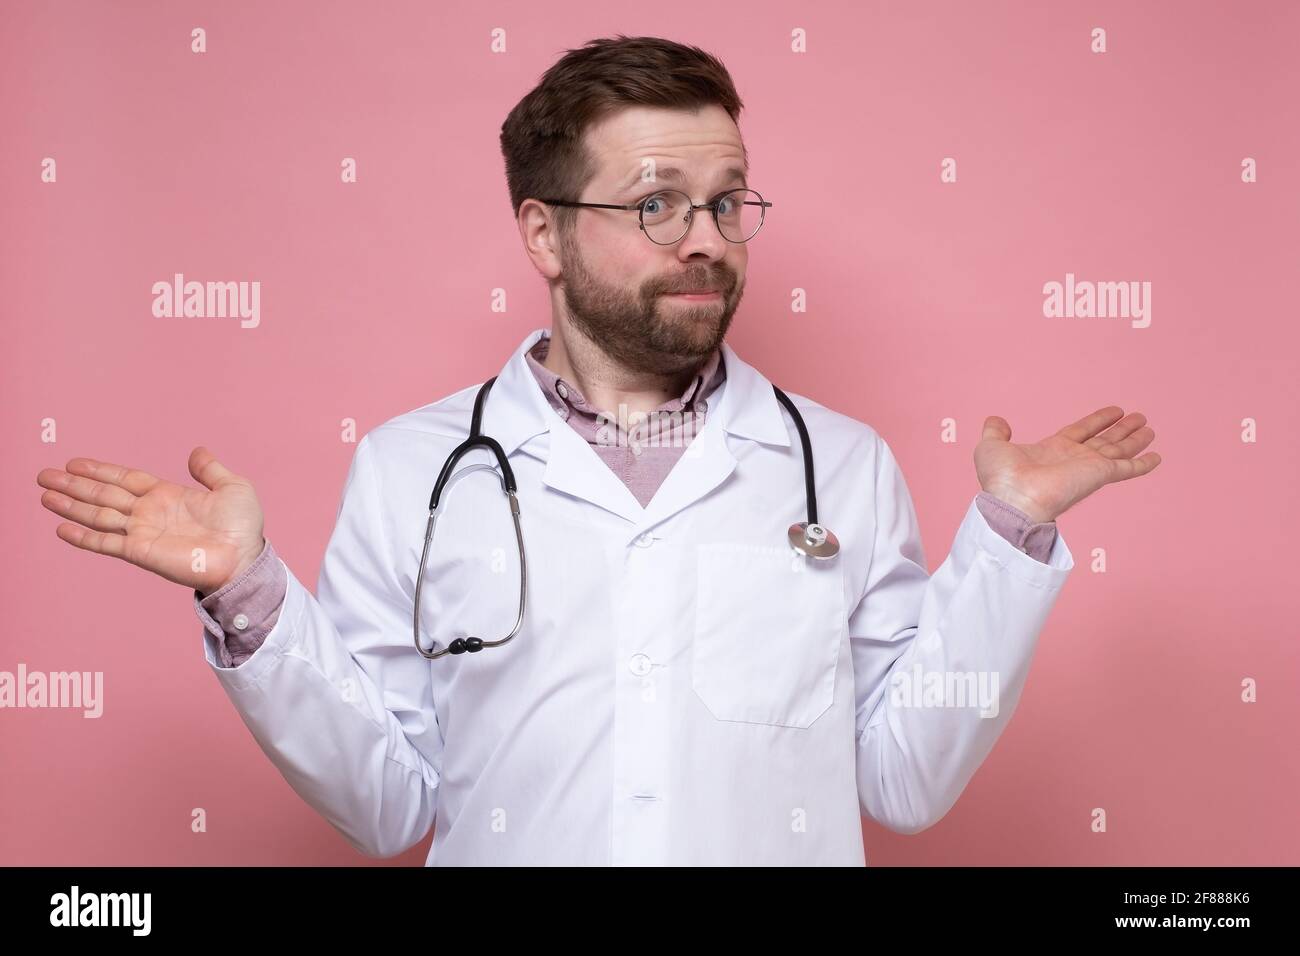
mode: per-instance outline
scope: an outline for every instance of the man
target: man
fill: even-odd
[[[207,660],[255,738],[293,787],[363,853],[390,857],[419,842],[437,822],[429,864],[862,864],[861,814],[907,834],[932,825],[950,808],[1012,715],[1041,627],[1074,563],[1054,519],[1104,484],[1148,473],[1158,463],[1143,416],[1108,406],[1033,444],[1011,444],[1008,423],[989,416],[974,458],[980,486],[943,565],[929,577],[910,495],[890,447],[871,427],[791,394],[810,435],[819,518],[835,528],[840,553],[810,557],[793,549],[787,528],[807,516],[802,442],[768,380],[723,342],[744,290],[748,248],[769,206],[748,183],[748,159],[736,122],[742,104],[723,65],[701,50],[654,38],[615,38],[568,52],[508,116],[501,137],[513,207],[526,254],[551,287],[552,330],[534,329],[498,374],[481,408],[482,433],[496,441],[518,487],[515,499],[502,495],[505,472],[488,449],[472,449],[443,489],[425,566],[428,483],[469,434],[479,384],[386,422],[359,442],[314,597],[273,552],[252,485],[199,446],[188,467],[205,490],[181,487],[137,470],[82,458],[38,474],[44,506],[69,519],[56,533],[74,546],[124,559],[194,589]],[[512,508],[517,500],[528,576],[522,619]]]

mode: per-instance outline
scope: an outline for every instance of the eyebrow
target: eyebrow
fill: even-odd
[[[688,177],[681,169],[671,166],[658,166],[655,170],[655,180],[642,182],[640,171],[633,178],[618,190],[618,196],[626,193],[656,184],[667,182],[680,185],[685,183]],[[748,188],[747,178],[744,170],[733,166],[725,172],[722,182],[730,182],[738,179],[741,185]]]

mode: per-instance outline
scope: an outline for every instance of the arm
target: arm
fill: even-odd
[[[362,854],[381,857],[397,855],[422,840],[434,823],[443,742],[432,708],[428,662],[415,651],[411,635],[411,604],[395,577],[381,509],[383,501],[370,435],[359,442],[349,470],[336,526],[324,556],[315,598],[277,557],[286,585],[283,604],[264,641],[238,666],[223,665],[221,638],[205,627],[204,645],[207,661],[257,742],[298,794],[322,815]]]
[[[1058,534],[1047,562],[1038,562],[993,531],[974,501],[968,508],[947,558],[932,576],[928,575],[915,510],[901,471],[885,440],[878,438],[875,474],[876,530],[867,582],[849,621],[857,698],[857,783],[863,812],[890,829],[911,834],[933,825],[951,808],[1011,717],[1024,684],[1037,637],[1073,564],[1072,554]],[[922,692],[929,676],[966,692],[968,706],[938,706]]]
[[[443,743],[433,710],[429,667],[412,645],[409,601],[393,571],[373,439],[369,435],[356,447],[335,528],[322,566],[317,600],[274,554],[263,534],[263,513],[251,480],[230,470],[202,445],[192,449],[187,467],[201,488],[177,484],[140,469],[87,457],[71,458],[64,469],[44,468],[36,475],[43,507],[67,519],[55,528],[57,536],[77,549],[120,559],[185,587],[211,604],[224,618],[226,598],[259,611],[237,609],[227,622],[229,633],[209,617],[202,633],[208,662],[260,746],[293,787],[360,851],[373,856],[393,856],[424,838],[434,821]],[[283,597],[273,589],[284,582]]]

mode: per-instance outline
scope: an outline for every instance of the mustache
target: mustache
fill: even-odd
[[[710,277],[704,276],[667,280],[662,288],[657,289],[655,293],[672,293],[702,291],[730,291],[735,281],[734,275],[717,275]]]

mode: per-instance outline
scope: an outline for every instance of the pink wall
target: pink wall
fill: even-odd
[[[295,795],[257,748],[208,669],[188,592],[124,563],[73,549],[53,534],[58,518],[40,506],[36,472],[85,454],[185,479],[188,451],[202,443],[256,483],[277,548],[302,580],[314,583],[353,446],[339,440],[340,419],[355,417],[361,430],[494,374],[529,329],[550,325],[545,289],[525,259],[510,212],[496,135],[507,112],[562,51],[599,35],[646,33],[702,45],[725,60],[748,107],[741,121],[757,185],[776,205],[750,260],[748,291],[728,341],[777,383],[874,425],[897,451],[920,512],[931,569],[940,563],[977,485],[970,455],[985,415],[1002,414],[1029,441],[1110,402],[1148,414],[1163,463],[1151,477],[1107,487],[1059,520],[1078,563],[1045,630],[1017,716],[954,810],[935,828],[908,838],[866,825],[872,864],[1300,864],[1296,595],[1297,337],[1299,8],[1294,4],[771,3],[722,6],[669,2],[618,15],[607,4],[401,3],[30,3],[7,5],[0,33],[0,210],[0,425],[4,433],[0,669],[103,671],[105,704],[100,720],[66,710],[0,710],[0,864],[367,863]],[[178,272],[195,279],[261,282],[261,321],[153,318],[151,285]],[[1151,321],[1044,318],[1042,286],[1071,272],[1081,280],[1151,282]],[[360,182],[340,184],[339,162],[356,157]],[[490,312],[490,291],[508,289],[509,313]],[[1091,28],[1106,28],[1108,52],[1090,52]],[[189,52],[194,26],[207,29],[207,53]],[[1108,832],[1090,832],[1092,808],[1107,809]],[[944,157],[957,160],[958,182],[939,182]],[[789,311],[794,288],[807,290],[808,313]],[[507,53],[489,52],[494,27],[506,29]],[[57,183],[40,182],[43,158],[57,160]],[[1258,703],[1240,701],[1245,677],[1258,681]],[[207,810],[207,833],[190,832],[194,807]],[[1242,183],[1243,158],[1257,160],[1258,182]],[[44,418],[57,421],[57,444],[41,441]],[[943,419],[956,420],[958,442],[941,442]],[[796,28],[807,30],[807,53],[789,50]],[[1244,418],[1258,422],[1258,441],[1241,441]],[[1093,549],[1105,549],[1107,572],[1091,570]],[[428,842],[398,860],[421,864]]]

